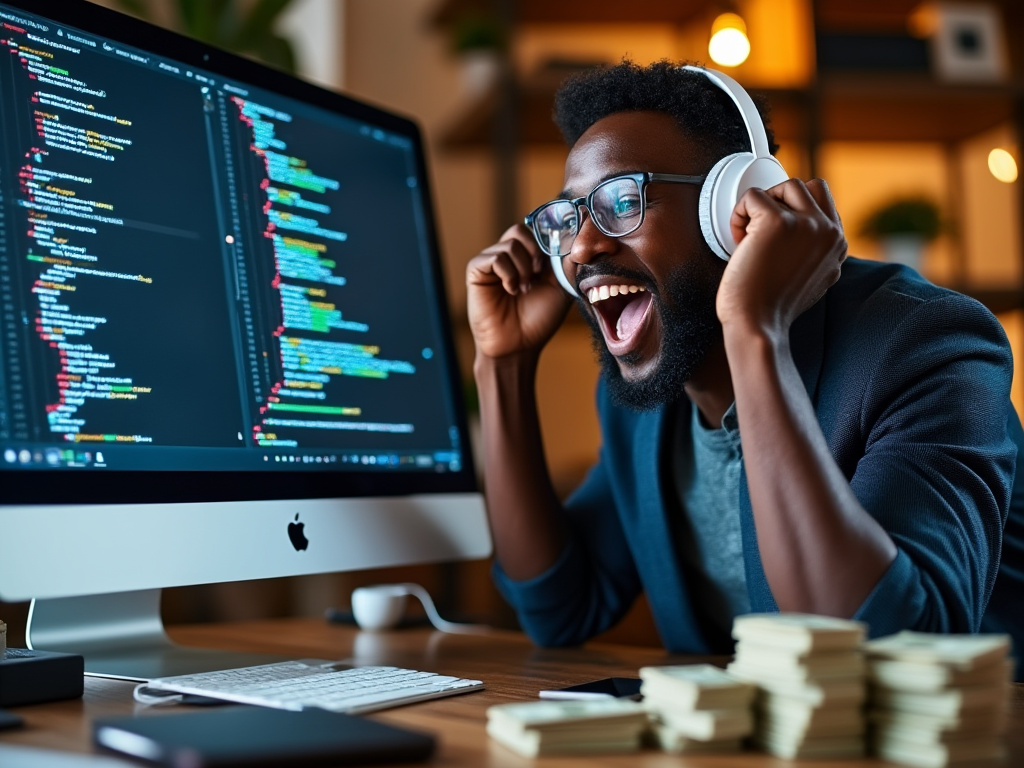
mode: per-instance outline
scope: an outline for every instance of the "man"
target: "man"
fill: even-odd
[[[699,182],[721,156],[751,149],[744,126],[728,96],[702,75],[664,62],[643,68],[627,63],[570,80],[556,98],[556,119],[570,147],[559,208],[564,234],[545,246],[566,254],[559,264],[593,330],[603,369],[597,399],[603,437],[599,462],[564,506],[553,493],[544,459],[533,389],[537,360],[571,305],[530,229],[518,224],[467,267],[469,318],[477,349],[474,369],[480,396],[488,504],[496,550],[496,579],[529,634],[540,644],[578,644],[618,622],[641,591],[646,592],[663,643],[673,652],[728,653],[732,617],[750,611],[792,611],[850,617],[867,622],[874,637],[903,629],[949,632],[1007,631],[1024,641],[1024,526],[1017,511],[1003,540],[1022,430],[1008,400],[1012,361],[1000,324],[977,302],[932,285],[903,267],[848,259],[842,226],[824,182],[789,180],[766,191],[751,189],[738,200],[728,225],[738,245],[727,262],[714,255],[703,239],[697,217]],[[619,212],[640,226],[616,236]]]

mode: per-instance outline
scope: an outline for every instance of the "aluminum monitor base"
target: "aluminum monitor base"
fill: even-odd
[[[144,682],[153,678],[278,662],[289,657],[281,656],[184,647],[174,644],[166,634],[160,614],[160,589],[32,601],[26,631],[26,642],[31,649],[80,654],[85,658],[85,675]]]

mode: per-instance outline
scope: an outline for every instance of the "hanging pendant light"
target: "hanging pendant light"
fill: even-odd
[[[719,15],[712,24],[711,37],[708,48],[709,56],[716,64],[726,67],[734,67],[744,62],[750,54],[750,43],[746,33],[746,25],[742,17],[735,13],[727,12]]]

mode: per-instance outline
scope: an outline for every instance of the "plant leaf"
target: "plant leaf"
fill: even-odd
[[[217,15],[212,20],[215,25],[215,37],[219,46],[230,49],[238,49],[237,41],[240,37],[243,21],[239,0],[216,0],[213,12]]]
[[[284,0],[176,0],[181,31],[194,38],[219,47],[248,55],[289,72],[295,73],[295,56],[293,46],[289,40],[274,33],[273,28],[274,21],[294,0]],[[148,11],[146,0],[114,0],[124,7],[142,15]],[[243,8],[250,9],[244,14]]]
[[[196,30],[199,25],[197,19],[202,10],[202,0],[178,0],[178,8],[181,19],[182,27],[183,31],[193,36],[196,36]]]
[[[296,68],[294,49],[289,39],[280,36],[268,35],[260,41],[259,46],[247,49],[266,63],[293,74]]]
[[[294,0],[256,0],[250,11],[242,22],[238,35],[239,42],[245,44],[251,44],[262,38],[274,38],[273,30],[275,21],[282,12],[291,4]]]
[[[228,41],[219,34],[224,25],[222,21],[227,14],[237,16],[236,4],[235,0],[177,0],[184,27],[186,33],[200,40],[223,47]]]
[[[143,19],[149,19],[150,17],[148,5],[145,2],[145,0],[116,0],[117,4],[124,10],[131,14]]]

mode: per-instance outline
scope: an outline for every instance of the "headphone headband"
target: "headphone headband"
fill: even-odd
[[[747,130],[750,144],[755,157],[767,157],[771,155],[768,144],[767,135],[759,113],[751,97],[734,79],[719,71],[691,65],[684,65],[682,69],[702,74],[728,94],[739,110]]]

